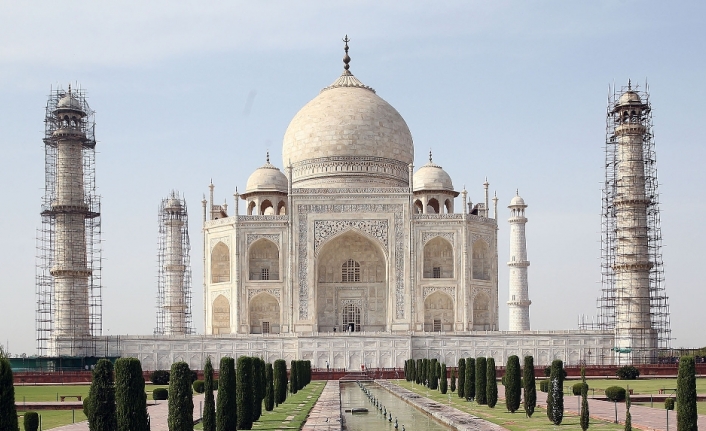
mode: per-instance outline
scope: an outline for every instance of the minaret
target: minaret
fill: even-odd
[[[646,186],[657,180],[651,175],[646,175],[646,165],[649,161],[651,167],[654,162],[654,154],[648,154],[651,135],[648,129],[650,107],[632,87],[630,82],[613,105],[610,114],[614,127],[612,140],[615,146],[614,164],[613,204],[615,235],[612,243],[614,284],[616,351],[621,353],[620,362],[638,363],[652,360],[657,347],[657,333],[652,325],[651,310],[651,273],[655,264],[650,248],[658,246],[658,238],[649,236],[654,234],[649,218],[649,212],[656,212],[656,190],[646,194]],[[662,254],[654,253],[654,257],[660,258]]]
[[[168,198],[162,200],[159,213],[160,223],[158,285],[158,316],[156,334],[170,335],[183,335],[193,333],[191,326],[191,275],[189,257],[188,213],[185,200],[179,196],[178,192],[172,191]]]
[[[507,264],[510,268],[509,283],[509,331],[530,331],[529,307],[531,303],[528,294],[528,285],[527,268],[530,264],[527,258],[525,226],[528,220],[525,216],[525,210],[527,206],[518,192],[508,207],[511,213],[509,220],[510,226],[510,260]]]
[[[57,90],[51,93],[47,107],[45,122],[45,164],[46,170],[45,193],[42,215],[43,225],[38,239],[40,259],[37,274],[37,290],[38,298],[37,321],[38,349],[40,354],[78,356],[94,355],[92,335],[100,335],[101,328],[100,275],[100,210],[99,197],[95,195],[95,175],[94,171],[95,149],[93,114],[86,102],[82,91],[72,91],[70,85],[68,92]]]

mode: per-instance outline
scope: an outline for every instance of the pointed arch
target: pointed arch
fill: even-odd
[[[427,213],[432,214],[439,214],[440,206],[439,201],[435,198],[433,198],[428,201],[427,206]]]
[[[250,333],[256,334],[271,333],[280,333],[280,305],[278,300],[272,295],[266,292],[262,292],[254,296],[249,302],[249,311]]]
[[[254,215],[253,213],[256,207],[256,203],[255,202],[251,200],[248,204],[247,211],[247,215]]]
[[[430,332],[450,331],[452,329],[454,320],[454,299],[445,292],[437,291],[428,296],[424,302],[424,330]]]
[[[230,282],[230,254],[229,247],[220,240],[213,248],[211,252],[211,283],[217,283]]]
[[[212,304],[212,334],[214,335],[230,333],[230,304],[227,298],[223,295],[218,295],[214,300]]]
[[[477,330],[491,330],[491,302],[489,296],[484,293],[480,293],[475,296],[473,303],[473,327]]]
[[[453,201],[450,199],[446,199],[444,205],[446,212],[446,214],[452,214],[453,212]]]
[[[416,215],[417,214],[422,214],[424,211],[424,207],[420,199],[416,199],[414,203],[414,207]]]
[[[249,280],[279,280],[280,272],[280,267],[279,248],[275,243],[265,238],[261,238],[253,243],[248,250],[249,276]]]
[[[424,245],[423,264],[423,278],[454,278],[454,256],[452,244],[444,238],[440,237],[435,237],[429,241]]]
[[[286,215],[286,205],[284,201],[280,201],[278,204],[277,210],[277,214],[280,215]]]
[[[271,201],[267,199],[265,199],[260,205],[260,215],[274,215],[275,211],[273,205]]]
[[[474,279],[485,280],[490,280],[491,261],[490,258],[490,248],[487,242],[482,239],[478,239],[473,243],[472,250],[472,276]]]

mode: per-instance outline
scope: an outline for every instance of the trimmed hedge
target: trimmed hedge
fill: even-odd
[[[274,397],[275,406],[281,404],[286,400],[287,392],[287,376],[286,361],[282,359],[279,359],[274,362],[273,373]]]
[[[154,385],[165,385],[169,384],[170,374],[169,370],[156,370],[151,373],[150,379]]]
[[[430,389],[434,390],[438,389],[439,377],[437,373],[437,363],[438,365],[437,359],[432,359],[430,362],[430,368],[431,368],[430,372],[429,385],[428,385]]]
[[[580,382],[579,383],[575,383],[572,387],[572,391],[573,395],[579,396],[582,394],[582,390],[585,385],[588,390],[588,386],[586,383]]]
[[[563,362],[560,360],[554,360],[551,366],[551,370],[549,382],[549,390],[547,398],[547,416],[554,425],[560,425],[563,420],[564,412],[564,405],[563,382],[566,372],[563,367]]]
[[[507,410],[513,413],[520,408],[521,400],[521,392],[522,388],[520,364],[518,356],[513,355],[508,358],[506,368],[506,372],[503,378],[504,378],[506,405]]]
[[[635,367],[630,365],[621,367],[616,370],[616,376],[621,380],[634,380],[638,378],[640,374],[639,370]]]
[[[17,413],[15,405],[15,401],[13,381],[13,374],[9,360],[0,357],[0,431],[11,430],[13,431],[18,429],[18,424]]]
[[[220,359],[219,380],[219,387],[217,400],[216,427],[216,431],[231,431],[236,429],[237,412],[236,409],[236,383],[235,362],[233,358],[229,357],[224,357]]]
[[[37,412],[31,411],[26,411],[24,415],[23,421],[24,431],[37,431],[39,427],[39,416]]]
[[[447,364],[443,363],[441,365],[441,369],[439,377],[439,389],[441,393],[442,394],[446,394],[448,388],[447,383],[448,385],[447,376],[446,365]]]
[[[487,397],[486,390],[487,380],[486,376],[487,372],[487,362],[485,357],[476,358],[475,375],[475,399],[478,405],[487,405]]]
[[[466,400],[469,401],[475,399],[476,395],[476,359],[468,357],[465,361],[465,372],[464,395]]]
[[[666,410],[674,410],[675,404],[675,402],[674,398],[666,398],[665,401],[664,405]]]
[[[265,402],[265,411],[272,411],[274,408],[274,402],[275,398],[274,393],[274,372],[272,363],[267,363],[265,370],[265,384],[266,386],[264,402]]]
[[[193,382],[192,387],[194,392],[200,394],[205,392],[205,385],[204,380],[197,380]]]
[[[464,390],[465,386],[465,366],[466,360],[462,357],[458,362],[458,387],[457,385],[458,393],[458,398],[465,398],[465,394]]]
[[[452,368],[451,370],[450,381],[450,386],[449,388],[452,393],[456,392],[456,373],[455,369]]]
[[[154,388],[152,396],[154,401],[155,400],[168,400],[168,389],[166,388]]]
[[[677,429],[680,431],[694,431],[698,429],[697,397],[695,371],[695,361],[693,356],[683,356],[679,358],[679,365],[677,383],[676,405],[677,409]]]
[[[211,359],[209,356],[204,367],[204,394],[203,415],[202,422],[204,431],[216,431],[216,413],[215,408],[214,385],[217,381],[214,382],[213,373],[214,375]]]
[[[487,404],[490,408],[494,408],[497,403],[498,397],[497,377],[495,363],[494,358],[490,357],[485,361],[487,362],[486,381],[486,392]]]
[[[545,379],[541,380],[540,381],[540,391],[546,393],[548,393],[549,389],[549,380]]]
[[[254,376],[253,358],[244,356],[240,356],[237,361],[236,380],[237,425],[236,429],[241,430],[248,430],[252,429],[254,412],[253,410],[255,394],[255,389],[253,386]]]
[[[626,389],[618,386],[612,386],[605,389],[605,394],[608,399],[615,402],[621,401],[625,400]]]
[[[113,379],[113,366],[112,362],[106,359],[100,359],[94,368],[92,374],[92,382],[89,390],[89,394],[84,403],[84,412],[88,420],[90,431],[115,431],[117,427],[116,408],[115,387]]]

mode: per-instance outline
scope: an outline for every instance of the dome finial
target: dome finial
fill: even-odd
[[[516,196],[519,196],[519,189],[516,189]]]
[[[629,79],[628,86],[628,90],[631,90],[631,79]]]
[[[432,163],[433,163],[432,156],[432,151],[430,148],[429,155],[429,162]]]
[[[266,155],[266,162],[269,164],[270,163],[269,150],[267,150]]]
[[[349,64],[351,60],[351,59],[348,54],[349,49],[348,42],[351,42],[346,33],[344,40],[343,38],[342,40],[344,41],[345,45],[344,47],[345,55],[343,59],[344,64],[344,68],[347,72],[350,68]]]

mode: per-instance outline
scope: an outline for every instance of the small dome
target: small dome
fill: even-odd
[[[642,103],[640,96],[636,92],[628,90],[619,97],[618,105],[627,105],[636,104],[641,105]]]
[[[430,156],[430,162],[419,168],[413,177],[414,191],[420,191],[424,190],[429,191],[447,191],[454,192],[452,181],[450,177],[442,167],[433,163]]]
[[[518,196],[520,195],[518,193],[511,201],[509,207],[518,206],[526,207],[527,206],[525,203],[525,202],[522,197]]]
[[[69,92],[62,97],[57,104],[57,109],[72,109],[76,110],[83,111],[83,109],[80,102]]]
[[[288,187],[288,179],[279,169],[270,163],[268,157],[268,161],[262,166],[254,171],[248,179],[244,195],[259,192],[270,192],[287,193]]]

